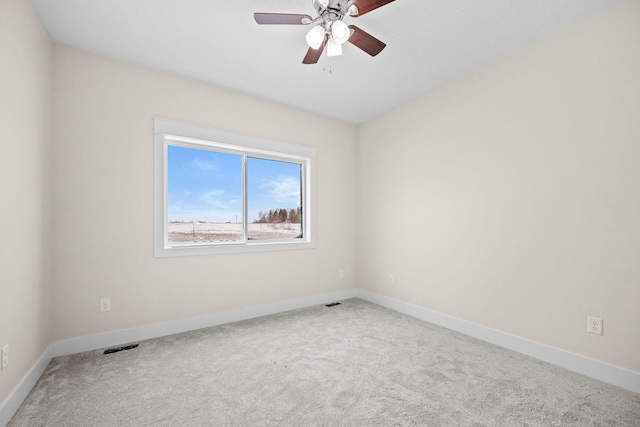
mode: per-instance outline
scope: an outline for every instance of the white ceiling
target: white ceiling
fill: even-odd
[[[343,57],[327,58],[324,54],[317,65],[305,65],[301,63],[307,49],[305,36],[310,27],[301,25],[257,25],[252,12],[277,12],[316,15],[310,0],[35,0],[35,5],[52,39],[59,43],[87,51],[173,73],[356,124],[366,121],[390,109],[456,78],[614,5],[617,0],[398,0],[358,18],[344,18],[347,24],[354,24],[386,43],[388,47],[375,57],[371,57],[351,44],[345,44]]]

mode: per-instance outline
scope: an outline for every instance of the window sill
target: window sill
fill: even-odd
[[[155,258],[167,257],[209,255],[260,252],[290,250],[311,249],[315,248],[315,242],[305,241],[292,242],[272,241],[265,241],[259,242],[253,241],[249,241],[245,243],[231,244],[215,244],[191,245],[164,247],[155,247]]]

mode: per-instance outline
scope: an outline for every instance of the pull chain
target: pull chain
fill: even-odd
[[[329,57],[325,54],[324,56],[323,54],[323,72],[327,72],[327,70],[329,74],[332,74],[331,58]]]

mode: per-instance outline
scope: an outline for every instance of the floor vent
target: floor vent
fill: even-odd
[[[105,350],[103,354],[104,355],[110,354],[126,350],[130,350],[138,347],[140,345],[138,344],[131,344],[133,345],[129,345],[122,347]]]
[[[324,305],[327,307],[331,307],[339,305],[341,305],[341,303],[339,302],[335,302],[333,303],[328,304]]]

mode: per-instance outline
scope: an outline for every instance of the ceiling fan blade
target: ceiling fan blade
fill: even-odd
[[[328,40],[328,36],[325,36],[325,38],[321,46],[317,49],[315,49],[309,48],[302,62],[304,64],[316,64],[321,56],[324,49]]]
[[[351,3],[357,5],[358,13],[351,16],[356,17],[361,16],[378,8],[396,0],[353,0]]]
[[[349,42],[367,53],[372,56],[375,56],[381,52],[387,45],[358,27],[354,25],[349,25],[349,27],[352,31],[352,34],[348,40]]]
[[[273,24],[300,25],[304,25],[309,24],[312,20],[311,16],[304,14],[292,14],[270,13],[254,13],[254,20],[259,24],[275,25]]]

